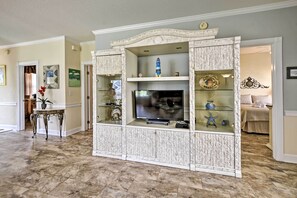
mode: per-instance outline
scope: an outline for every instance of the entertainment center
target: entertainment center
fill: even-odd
[[[214,39],[219,29],[197,30],[158,29],[145,32],[130,38],[112,42],[112,49],[102,50],[92,52],[94,69],[93,76],[94,125],[93,130],[93,155],[122,159],[168,166],[187,169],[195,171],[202,171],[241,177],[240,131],[239,90],[239,63],[240,37]],[[156,77],[156,61],[157,59],[158,77]]]

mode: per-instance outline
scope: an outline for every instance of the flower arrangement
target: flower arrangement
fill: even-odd
[[[45,90],[46,92],[46,87],[45,86],[41,86],[39,90],[37,91],[40,93],[41,97],[38,97],[39,101],[36,102],[42,102],[43,104],[48,103],[54,104],[49,100],[47,99],[49,98],[44,98]]]

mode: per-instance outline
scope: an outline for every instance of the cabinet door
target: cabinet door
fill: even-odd
[[[97,67],[97,74],[104,75],[110,75],[121,74],[122,72],[121,55],[107,55],[105,56],[97,56],[97,61],[96,59]]]
[[[184,130],[182,131],[160,130],[156,130],[157,132],[157,161],[163,163],[170,164],[178,166],[189,166],[190,157],[189,152],[189,132]]]
[[[226,39],[217,39],[211,40],[195,41],[193,46],[194,48],[194,65],[195,71],[206,70],[216,70],[233,69],[234,65],[234,38],[228,38]]]
[[[196,133],[194,138],[195,150],[195,166],[197,171],[204,169],[233,173],[235,172],[235,167],[234,163],[235,161],[234,157],[235,155],[234,144],[235,146],[234,139],[234,134],[227,135],[229,134],[224,134],[202,133]]]
[[[109,155],[116,156],[122,156],[122,127],[118,126],[104,125],[97,124],[96,137],[97,150],[95,151],[99,154]]]
[[[146,160],[155,161],[156,155],[156,131],[153,129],[145,128],[128,127],[126,128],[127,154],[127,158],[133,160]]]

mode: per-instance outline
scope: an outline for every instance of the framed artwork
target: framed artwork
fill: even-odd
[[[59,87],[59,65],[46,65],[48,66],[43,66],[43,76],[44,86],[49,89],[58,89]]]
[[[6,84],[6,65],[0,65],[0,86],[5,86]]]
[[[68,75],[69,75],[69,79],[68,83],[69,87],[79,87],[81,86],[81,82],[80,78],[81,80],[80,74],[80,70],[74,69],[69,68]]]
[[[295,67],[287,67],[287,79],[297,79],[297,66],[293,66]]]

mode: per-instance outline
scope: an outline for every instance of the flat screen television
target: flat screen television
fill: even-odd
[[[141,119],[156,119],[179,120],[184,120],[184,115],[183,94],[183,90],[138,90],[134,91],[135,101],[135,110],[136,118]]]

